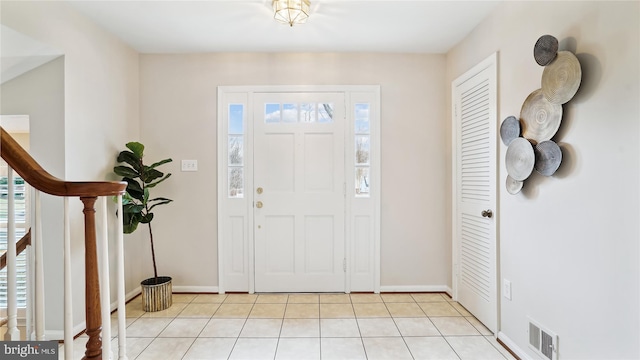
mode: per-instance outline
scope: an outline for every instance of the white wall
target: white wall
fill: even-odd
[[[154,225],[159,272],[174,276],[174,286],[195,286],[212,287],[217,285],[216,190],[216,103],[217,85],[381,85],[382,206],[381,221],[381,286],[446,286],[450,277],[450,258],[445,223],[445,158],[442,153],[445,146],[445,55],[383,54],[310,54],[227,53],[223,54],[141,55],[140,76],[141,98],[141,138],[147,147],[150,160],[172,157],[175,161],[164,169],[174,174],[156,193],[176,200],[171,204],[157,210]],[[180,159],[198,159],[198,173],[179,172]]]
[[[549,178],[534,174],[525,184],[522,193],[512,196],[505,191],[504,182],[507,175],[503,161],[507,147],[500,143],[499,173],[500,265],[502,277],[512,281],[513,301],[501,299],[501,331],[526,357],[537,358],[528,348],[527,316],[559,335],[559,359],[640,359],[639,232],[640,149],[639,145],[639,70],[639,2],[507,2],[502,4],[460,44],[447,54],[447,84],[493,52],[499,51],[499,121],[510,115],[518,116],[523,102],[529,93],[539,88],[542,70],[533,60],[533,46],[540,35],[550,34],[560,39],[560,49],[575,52],[582,65],[583,75],[581,87],[575,98],[564,107],[563,123],[555,139],[563,150],[563,162],[557,173]]]
[[[64,145],[64,152],[56,155],[56,160],[64,164],[63,173],[54,174],[66,180],[116,180],[112,170],[117,155],[127,141],[139,139],[138,54],[115,37],[96,26],[63,2],[2,1],[2,24],[61,51],[64,55],[64,125],[54,133]],[[74,258],[72,262],[74,289],[74,323],[79,326],[84,320],[84,257],[82,205],[78,199],[72,201],[72,250]],[[138,234],[126,238],[126,286],[129,291],[135,289],[142,278],[143,263],[138,256],[144,244],[138,238]],[[61,331],[62,307],[55,314],[59,320],[47,322],[47,330]],[[47,294],[49,300],[61,295],[61,291]],[[32,125],[32,132],[36,133],[43,130]],[[59,259],[61,252],[47,255]],[[115,215],[115,207],[111,203],[110,213]],[[35,140],[31,145],[36,147]]]

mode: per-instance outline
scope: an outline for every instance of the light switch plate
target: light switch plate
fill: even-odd
[[[511,281],[504,279],[503,280],[503,295],[506,299],[511,300],[512,300],[512,294]]]
[[[198,165],[197,160],[182,160],[181,163],[181,171],[185,172],[188,171],[198,171]]]

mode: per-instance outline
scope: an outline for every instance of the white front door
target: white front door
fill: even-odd
[[[495,333],[497,329],[497,277],[496,272],[497,258],[496,235],[496,173],[497,93],[496,56],[493,55],[457,79],[453,82],[453,105],[455,136],[455,179],[454,252],[456,294],[457,300],[488,328]]]
[[[254,161],[253,201],[254,205],[255,292],[341,292],[345,290],[345,163],[344,94],[340,93],[256,93],[253,101]]]

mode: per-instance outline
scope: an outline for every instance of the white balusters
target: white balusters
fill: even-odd
[[[38,190],[34,190],[35,196],[34,223],[32,229],[32,246],[34,253],[34,280],[34,310],[35,332],[35,340],[40,341],[45,340],[44,329],[44,318],[45,320],[44,311],[45,307],[44,296],[45,289],[44,282],[43,254],[42,237],[41,201],[41,192]]]
[[[64,346],[65,359],[73,359],[73,340],[74,336],[73,331],[72,289],[72,277],[71,260],[72,256],[71,251],[71,233],[69,211],[70,206],[68,197],[64,197],[64,257],[63,261],[64,275]]]
[[[110,295],[109,257],[108,230],[108,216],[107,197],[102,197],[102,226],[101,257],[101,265],[100,269],[101,273],[100,279],[101,299],[102,321],[102,353],[103,359],[111,359],[111,348],[110,344],[111,340],[111,327],[110,306],[111,302]]]
[[[13,340],[15,341],[20,340],[20,333],[17,327],[17,275],[16,246],[15,201],[14,175],[12,169],[8,167],[8,203],[7,246],[6,256],[7,262],[7,316],[8,314],[7,332],[5,335],[5,341]]]
[[[123,211],[122,195],[117,195],[117,214],[118,214],[116,230],[117,234],[117,274],[118,288],[117,292],[118,302],[118,344],[119,348],[118,355],[119,360],[128,360],[126,353],[126,316],[125,293],[124,262],[124,248],[123,241],[124,237],[122,217]]]

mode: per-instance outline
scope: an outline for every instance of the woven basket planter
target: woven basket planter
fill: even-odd
[[[168,308],[172,305],[172,277],[161,276],[160,277],[147,279],[141,282],[143,310],[147,312],[152,312],[164,310]]]

